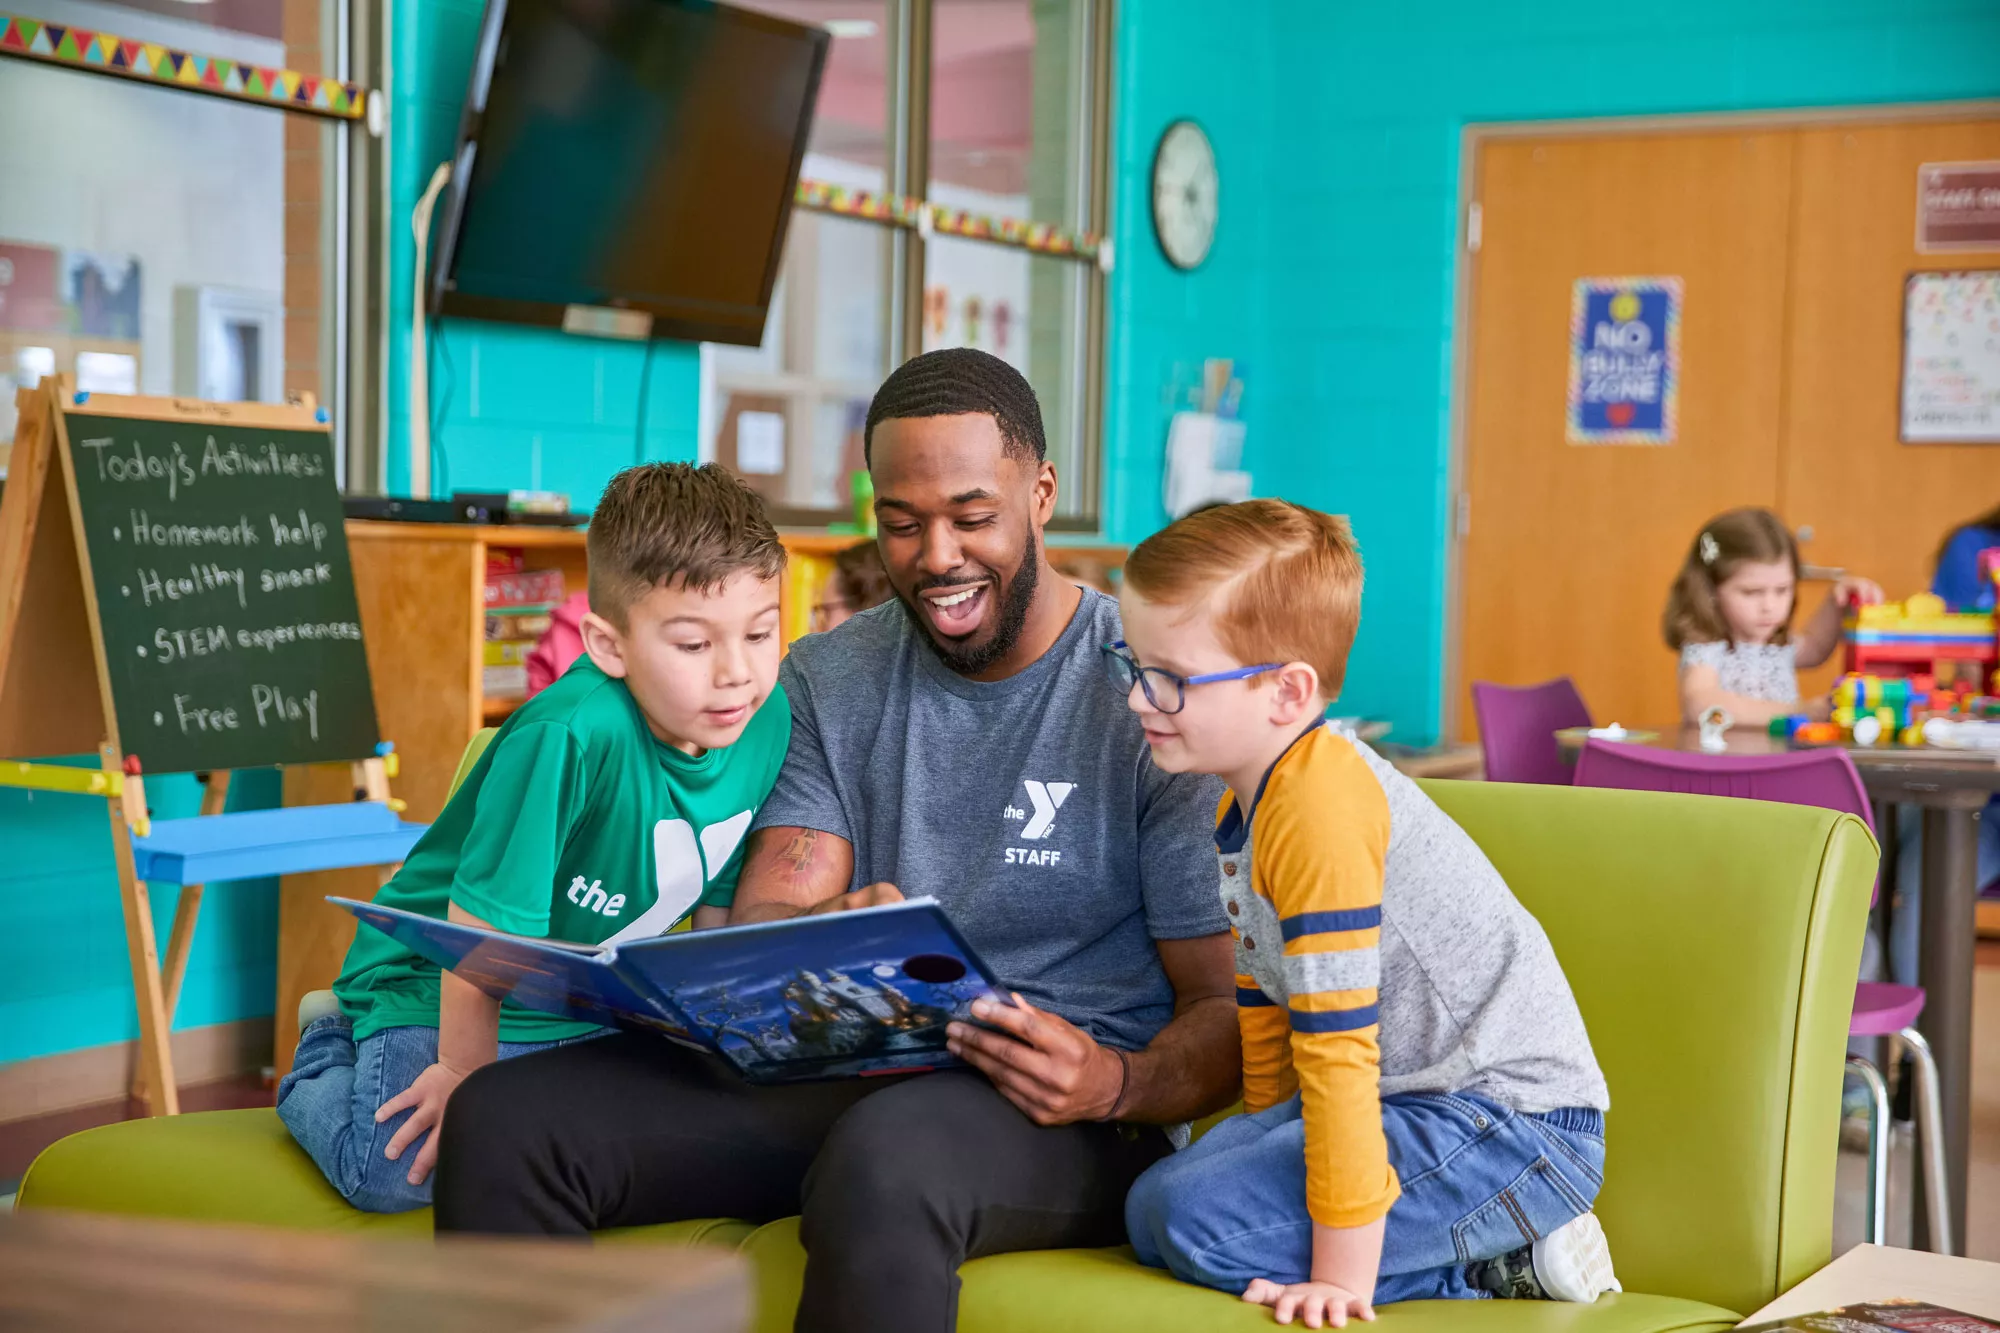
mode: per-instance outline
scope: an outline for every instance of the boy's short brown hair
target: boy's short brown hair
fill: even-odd
[[[786,554],[761,498],[727,470],[716,464],[655,463],[626,468],[611,479],[592,515],[587,537],[590,609],[623,629],[630,606],[657,586],[677,585],[699,592],[713,591],[738,572],[751,571],[763,580],[777,576],[785,566]]]
[[[1359,620],[1364,568],[1347,519],[1280,500],[1260,499],[1198,510],[1141,542],[1125,564],[1124,583],[1145,600],[1192,610],[1207,604],[1222,645],[1245,665],[1302,661],[1316,668],[1322,693],[1329,701],[1339,694]]]

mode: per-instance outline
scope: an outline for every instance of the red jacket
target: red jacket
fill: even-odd
[[[527,697],[533,697],[565,673],[584,652],[580,622],[589,609],[586,592],[578,592],[571,595],[552,612],[552,625],[538,641],[527,659]]]

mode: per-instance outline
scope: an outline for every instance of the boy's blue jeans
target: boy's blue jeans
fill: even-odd
[[[371,1212],[399,1212],[431,1205],[431,1179],[413,1187],[406,1176],[429,1131],[407,1145],[396,1162],[383,1156],[388,1142],[414,1111],[407,1110],[378,1125],[374,1117],[381,1104],[405,1090],[438,1056],[438,1030],[431,1026],[385,1028],[356,1044],[348,1018],[335,1013],[312,1022],[301,1036],[293,1067],[278,1087],[277,1114],[336,1190],[357,1208]],[[497,1053],[502,1060],[565,1042],[501,1043]]]
[[[1389,1157],[1403,1190],[1389,1214],[1374,1302],[1486,1296],[1467,1281],[1467,1264],[1512,1252],[1589,1211],[1601,1185],[1605,1154],[1602,1113],[1586,1108],[1527,1115],[1468,1094],[1417,1094],[1386,1097],[1381,1104]],[[1262,1112],[1223,1121],[1193,1146],[1155,1164],[1136,1182],[1127,1199],[1128,1232],[1140,1259],[1188,1281],[1239,1294],[1259,1276],[1286,1285],[1310,1280],[1313,1231],[1306,1205],[1304,1127],[1299,1097]]]

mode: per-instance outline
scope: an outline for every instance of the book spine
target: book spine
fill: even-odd
[[[528,657],[536,643],[533,639],[489,640],[484,646],[484,666],[490,668],[526,666]]]
[[[560,603],[567,597],[562,570],[535,570],[512,574],[489,574],[485,586],[485,605],[489,612],[504,608],[533,608],[539,612]]]
[[[552,628],[553,619],[546,609],[524,609],[518,612],[512,611],[490,614],[485,617],[485,638],[490,641],[521,639],[531,641],[538,640]]]

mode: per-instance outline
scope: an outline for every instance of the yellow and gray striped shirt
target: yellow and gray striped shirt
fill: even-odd
[[[1528,1113],[1581,1105],[1606,1110],[1609,1098],[1572,995],[1545,935],[1472,840],[1412,782],[1344,729],[1316,726],[1293,744],[1267,774],[1247,818],[1233,793],[1223,800],[1216,837],[1224,903],[1235,939],[1246,1109],[1258,1112],[1300,1093],[1305,1124],[1308,1209],[1315,1221],[1334,1228],[1364,1225],[1385,1215],[1399,1193],[1382,1128],[1379,1098],[1399,1093],[1472,1091]]]

